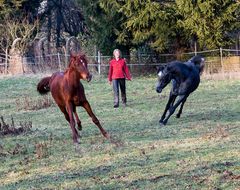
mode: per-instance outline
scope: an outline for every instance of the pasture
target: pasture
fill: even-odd
[[[0,78],[0,114],[6,123],[11,123],[12,116],[16,126],[21,121],[25,122],[32,121],[32,130],[18,135],[0,135],[0,190],[21,189],[165,189],[240,189],[240,181],[240,84],[239,80],[202,80],[198,89],[187,99],[182,116],[179,120],[172,116],[166,126],[160,126],[158,122],[168,99],[169,88],[165,89],[161,95],[157,94],[155,90],[156,76],[134,78],[132,82],[127,82],[128,107],[124,108],[120,105],[119,109],[113,109],[113,102],[112,89],[105,78],[96,77],[89,83],[83,82],[88,99],[96,115],[116,143],[111,143],[104,138],[83,109],[78,107],[79,116],[82,122],[83,130],[80,147],[75,147],[72,142],[71,130],[63,115],[55,105],[51,103],[51,96],[45,97],[39,95],[36,90],[36,85],[42,76],[36,75],[29,76],[5,77]]]

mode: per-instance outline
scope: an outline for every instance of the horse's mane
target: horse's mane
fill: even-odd
[[[197,55],[191,58],[191,59],[184,63],[187,65],[191,67],[192,66],[198,69],[200,75],[201,75],[203,71],[205,66],[204,59],[202,56]]]
[[[186,75],[186,73],[190,72],[191,68],[183,62],[179,61],[173,61],[169,63],[167,67],[169,68],[167,69],[171,71],[171,72],[176,74],[177,73],[181,74]]]

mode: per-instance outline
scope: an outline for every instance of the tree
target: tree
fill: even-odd
[[[81,13],[79,8],[74,0],[10,0],[0,0],[0,24],[5,24],[4,19],[9,21],[12,23],[17,21],[17,22],[21,23],[22,19],[28,21],[28,24],[33,24],[37,21],[39,21],[39,32],[37,36],[41,38],[43,37],[47,37],[49,44],[51,43],[51,49],[56,49],[60,50],[65,44],[65,38],[72,36],[76,37],[80,34],[88,34],[87,28],[85,24],[83,16]],[[49,47],[49,54],[50,52],[50,46]],[[0,36],[5,36],[3,35],[0,34]]]
[[[239,30],[239,11],[240,9],[238,1],[228,0],[225,1],[221,0],[213,0],[205,1],[195,0],[191,1],[187,0],[182,0],[170,1],[164,0],[158,1],[148,0],[144,1],[138,0],[124,0],[120,1],[116,0],[100,0],[101,4],[104,9],[118,12],[125,16],[126,20],[121,24],[123,29],[122,31],[117,31],[116,35],[119,43],[124,43],[128,42],[129,36],[133,37],[131,42],[136,45],[143,44],[141,43],[148,44],[154,49],[160,52],[178,52],[190,48],[191,44],[189,41],[198,40],[199,46],[202,48],[214,48],[227,45],[231,42],[230,36],[234,31]]]
[[[105,9],[104,6],[104,2],[99,0],[96,1],[92,0],[78,0],[78,3],[84,16],[87,27],[88,25],[90,36],[89,40],[99,48],[103,54],[112,54],[113,49],[117,48],[121,49],[123,54],[128,55],[131,47],[133,45],[130,40],[129,43],[124,43],[117,40],[118,36],[121,32],[123,30],[124,30],[122,23],[126,21],[126,17],[121,13],[117,11],[114,9]]]
[[[6,0],[0,0],[0,18],[3,19],[7,17],[10,19],[11,17],[16,18],[23,19],[28,18],[30,22],[31,20],[33,23],[35,19],[36,20],[38,9],[40,7],[40,3],[44,0],[10,0],[12,1]]]
[[[0,25],[0,34],[1,32],[0,41],[0,46],[1,50],[5,53],[8,53],[11,48],[17,49],[20,55],[23,56],[27,49],[27,47],[29,43],[33,37],[32,36],[37,27],[38,23],[36,22],[32,24],[29,23],[27,19],[21,20],[23,21],[14,20],[10,20],[6,18]],[[16,44],[13,42],[17,39],[18,39]]]
[[[182,29],[185,34],[186,40],[195,38],[198,42],[201,49],[206,48],[216,48],[223,47],[230,44],[232,41],[231,34],[237,30],[239,30],[240,24],[239,9],[240,11],[240,3],[236,1],[230,0],[222,0],[200,1],[176,0],[176,11],[178,15],[180,15],[181,19],[177,21],[178,27]]]
[[[129,43],[129,41],[136,46],[147,44],[155,50],[158,51],[163,51],[170,47],[172,48],[171,44],[176,44],[173,49],[182,47],[182,43],[185,43],[181,39],[182,32],[181,34],[176,27],[176,22],[178,18],[173,7],[173,3],[168,1],[164,1],[158,2],[149,0],[145,1],[137,0],[127,0],[121,1],[113,0],[109,1],[105,0],[101,0],[103,9],[105,9],[119,12],[127,18],[121,25],[123,29],[122,31],[118,31],[117,35],[118,37],[117,39],[119,43]]]
[[[0,26],[1,26],[0,31],[0,47],[1,51],[8,55],[9,51],[12,47],[14,40],[18,39],[18,43],[17,43],[15,48],[17,48],[18,49],[20,54],[23,55],[25,52],[27,48],[28,44],[36,33],[38,24],[38,20],[37,19],[33,20],[31,16],[31,15],[36,14],[37,7],[39,6],[40,1],[36,0],[15,0],[9,1],[5,0],[1,0],[0,3],[0,19],[1,17]],[[33,8],[35,10],[35,14],[33,10]],[[33,12],[28,12],[28,11],[32,11]]]
[[[0,34],[1,32],[0,41],[0,45],[1,51],[5,53],[5,58],[7,62],[8,58],[9,53],[11,56],[9,62],[9,70],[13,73],[22,73],[23,71],[22,65],[20,61],[26,52],[28,48],[29,43],[30,43],[35,30],[37,27],[37,22],[33,23],[35,24],[30,24],[27,19],[21,20],[22,21],[4,19],[4,20],[0,25]]]
[[[65,42],[65,37],[68,36],[78,36],[79,33],[86,34],[88,33],[87,28],[84,21],[84,18],[79,8],[75,2],[74,0],[45,0],[44,2],[44,6],[41,7],[41,10],[39,14],[40,19],[42,22],[41,32],[45,34],[47,34],[48,41],[55,41],[56,43],[56,48],[60,48]]]
[[[0,16],[2,20],[5,16],[6,16],[10,14],[15,13],[19,10],[22,5],[22,3],[26,0],[14,0],[10,1],[4,0],[0,0]]]

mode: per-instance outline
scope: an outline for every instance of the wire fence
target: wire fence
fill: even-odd
[[[196,52],[189,52],[176,55],[177,54],[142,54],[132,55],[129,57],[124,57],[130,70],[133,75],[142,75],[151,74],[156,72],[156,66],[163,64],[166,64],[174,60],[178,60],[185,61],[197,54],[202,55],[205,59],[206,64],[204,74],[211,74],[231,72],[240,72],[240,50],[228,49],[219,49]],[[6,56],[0,53],[0,73],[4,74],[35,73],[53,72],[60,71],[64,71],[68,66],[69,59],[69,55],[62,54],[58,53],[59,54],[53,54],[41,56],[30,57]],[[108,73],[109,66],[109,62],[113,56],[104,56],[99,53],[95,56],[87,56],[89,62],[88,66],[90,71],[95,74],[104,75]]]

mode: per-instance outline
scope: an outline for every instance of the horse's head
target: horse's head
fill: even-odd
[[[202,56],[198,55],[197,55],[193,57],[189,60],[189,61],[193,63],[194,64],[197,69],[198,67],[199,73],[199,74],[203,74],[202,73],[204,69],[205,64],[205,60]]]
[[[158,77],[158,81],[156,87],[156,91],[159,93],[161,93],[163,89],[168,85],[172,78],[172,74],[171,74],[169,66],[165,65],[167,66],[162,66],[158,67],[158,73],[157,71]]]
[[[89,82],[91,81],[92,77],[92,76],[89,71],[88,68],[88,62],[86,58],[85,54],[78,54],[76,55],[71,55],[70,60],[69,68],[71,68],[78,72],[80,76],[80,78]]]

